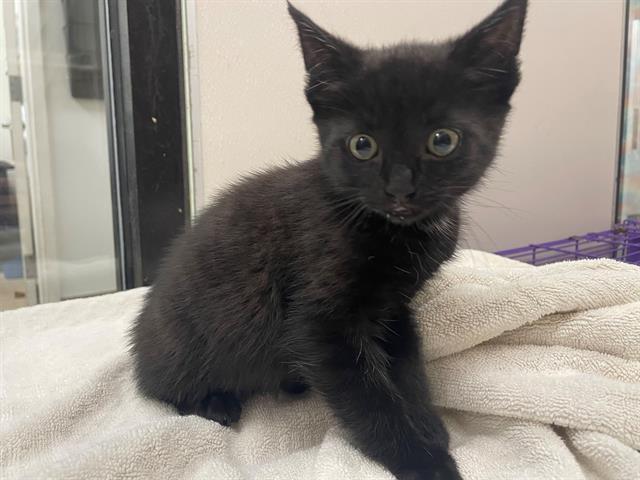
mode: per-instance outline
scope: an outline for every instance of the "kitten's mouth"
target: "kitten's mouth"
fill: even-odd
[[[414,223],[422,217],[422,211],[414,207],[402,203],[394,202],[384,211],[385,218],[392,223],[404,225]]]

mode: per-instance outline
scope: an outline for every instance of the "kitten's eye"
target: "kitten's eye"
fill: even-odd
[[[374,157],[377,152],[378,148],[376,141],[371,136],[364,134],[358,134],[351,137],[348,142],[349,148],[353,156],[360,160],[368,160]]]
[[[444,157],[452,153],[458,145],[460,141],[460,136],[456,131],[446,128],[442,128],[432,132],[428,139],[427,148],[428,152],[439,157]]]

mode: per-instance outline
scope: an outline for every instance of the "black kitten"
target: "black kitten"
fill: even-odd
[[[460,198],[478,182],[495,155],[511,96],[519,81],[518,54],[527,4],[526,0],[507,0],[488,18],[459,39],[437,44],[405,44],[383,49],[359,49],[323,30],[290,4],[289,11],[297,25],[308,77],[306,92],[322,146],[317,158],[246,178],[223,193],[173,246],[134,326],[133,347],[138,384],[145,395],[173,404],[183,414],[197,414],[227,425],[239,420],[243,400],[257,392],[302,391],[309,386],[323,395],[358,447],[402,478],[461,478],[448,451],[448,433],[430,403],[420,344],[409,305],[413,296],[454,251],[458,234]]]

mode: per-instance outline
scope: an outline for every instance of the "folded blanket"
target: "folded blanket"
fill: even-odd
[[[605,260],[581,261],[533,267],[479,252],[463,251],[415,299],[414,306],[423,334],[433,395],[451,433],[453,453],[465,479],[640,479],[640,268]],[[133,383],[125,333],[139,309],[145,289],[0,313],[0,478],[29,478],[95,479],[99,478],[280,479],[393,479],[392,475],[353,448],[321,399],[312,393],[299,398],[258,396],[246,405],[239,425],[229,429],[195,416],[182,417],[165,405],[141,398]]]

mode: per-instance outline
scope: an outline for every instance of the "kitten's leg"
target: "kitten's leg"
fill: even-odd
[[[393,365],[395,359],[387,358],[384,350],[376,340],[363,338],[362,344],[354,345],[353,337],[337,339],[333,337],[330,343],[318,344],[318,353],[323,360],[310,379],[312,386],[323,394],[336,415],[350,432],[357,446],[368,455],[388,468],[401,479],[420,479],[457,480],[461,479],[454,462],[448,452],[448,436],[441,420],[428,406],[428,395],[419,403],[415,397],[427,391],[426,383],[418,385],[423,379],[418,371],[411,371],[408,380],[395,383],[403,374],[400,365]],[[412,365],[411,359],[403,359],[408,365]],[[409,401],[404,397],[406,391]]]
[[[183,402],[177,405],[178,412],[182,415],[186,415],[195,414],[214,421],[224,426],[229,426],[239,420],[242,408],[240,399],[233,393],[217,391],[207,395],[204,399],[196,403],[187,402]]]
[[[461,479],[456,463],[448,452],[449,446],[449,435],[440,417],[433,408],[430,401],[430,395],[425,370],[425,363],[422,357],[418,343],[417,335],[413,335],[413,345],[406,345],[402,354],[394,357],[394,361],[390,369],[390,374],[394,384],[402,396],[408,416],[428,445],[432,445],[441,453],[439,462],[434,462],[433,467],[428,467],[431,471],[430,475],[409,478]]]

